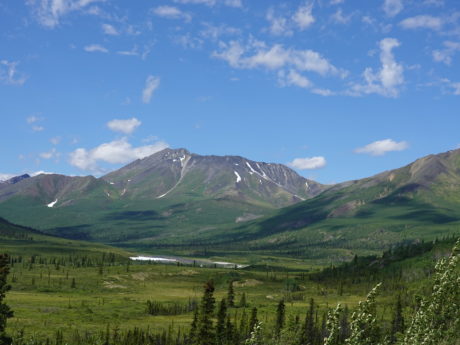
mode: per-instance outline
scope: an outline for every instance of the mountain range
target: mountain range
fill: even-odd
[[[282,164],[256,162],[239,156],[201,156],[182,149],[167,149],[138,160],[99,178],[91,176],[75,177],[53,174],[35,176],[21,175],[0,184],[0,216],[18,224],[34,227],[47,233],[69,238],[90,240],[128,247],[144,249],[187,246],[222,248],[235,251],[246,249],[304,256],[318,256],[318,247],[332,255],[347,256],[353,251],[368,252],[376,251],[406,239],[429,238],[459,231],[460,221],[460,149],[424,157],[402,168],[385,172],[368,178],[332,185],[324,185],[305,178]]]

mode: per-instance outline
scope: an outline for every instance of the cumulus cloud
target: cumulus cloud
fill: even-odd
[[[443,24],[443,22],[441,18],[428,15],[419,15],[413,17],[407,18],[401,21],[400,26],[405,29],[418,29],[422,28],[434,30],[440,30]]]
[[[45,130],[43,129],[45,128],[37,123],[43,121],[43,119],[44,118],[33,115],[34,116],[29,116],[26,120],[26,121],[30,126],[31,124],[31,129],[35,132],[39,132]]]
[[[178,8],[173,6],[163,5],[155,8],[151,11],[157,16],[169,19],[182,19],[188,22],[192,19],[191,15],[182,11]]]
[[[101,2],[105,0],[28,0],[26,3],[31,7],[34,15],[37,21],[42,25],[49,28],[53,28],[60,24],[61,17],[62,17],[72,12],[76,12],[85,9],[89,5],[96,2]]]
[[[326,160],[324,157],[320,156],[316,156],[314,157],[300,158],[296,158],[291,162],[288,163],[288,166],[300,170],[309,170],[318,169],[324,167],[326,164]]]
[[[123,164],[146,157],[169,147],[167,143],[160,141],[150,145],[134,147],[127,141],[127,138],[121,138],[121,139],[102,144],[92,149],[88,150],[84,148],[78,148],[70,154],[69,160],[70,164],[82,170],[97,172],[101,172],[101,168],[97,164],[103,162],[113,164]]]
[[[118,31],[113,25],[109,24],[102,24],[102,29],[105,34],[115,36],[119,35],[119,33]]]
[[[131,134],[135,129],[141,125],[141,121],[140,121],[136,118],[132,117],[134,118],[123,120],[119,119],[115,119],[110,121],[107,123],[107,127],[113,131],[118,132],[120,132],[126,134]]]
[[[0,173],[0,182],[3,182],[8,180],[18,175],[13,174],[1,173]]]
[[[51,150],[47,152],[43,152],[39,154],[40,158],[46,159],[50,159],[54,158],[58,159],[60,156],[60,152],[57,151],[56,148],[52,148]]]
[[[20,62],[16,61],[0,60],[0,82],[10,85],[23,85],[27,79],[24,74],[18,72],[17,67]]]
[[[443,41],[444,49],[438,50],[434,50],[432,54],[433,56],[434,61],[438,62],[442,62],[446,64],[447,65],[451,65],[453,56],[456,52],[460,51],[460,42],[446,41],[444,43]]]
[[[278,72],[278,80],[280,85],[283,86],[290,86],[292,85],[297,86],[303,88],[309,88],[313,85],[311,81],[307,78],[294,70],[290,70],[287,74],[285,71],[282,70]]]
[[[395,140],[389,139],[383,139],[385,140],[376,141],[369,144],[363,147],[358,148],[353,152],[361,154],[369,154],[373,156],[382,156],[388,152],[397,151],[402,151],[408,148],[408,143],[404,141],[398,142],[393,141]]]
[[[269,29],[268,29],[271,34],[279,36],[291,36],[293,33],[289,22],[287,18],[282,16],[276,16],[273,8],[269,8],[267,12],[266,17],[267,20],[270,24]]]
[[[396,15],[402,11],[404,7],[402,1],[403,0],[384,0],[383,7],[383,9],[387,16],[392,17],[396,16]]]
[[[316,21],[312,14],[313,4],[309,2],[307,2],[302,5],[298,7],[296,11],[291,15],[276,15],[273,7],[270,7],[267,11],[266,18],[270,25],[268,30],[271,34],[279,36],[289,36],[293,35],[295,29],[302,31],[306,29],[312,25]]]
[[[243,5],[241,0],[174,0],[174,2],[184,4],[199,4],[206,5],[210,7],[212,7],[216,5],[217,4],[221,4],[230,7],[241,8]]]
[[[366,84],[353,84],[350,91],[350,94],[355,95],[370,94],[374,93],[389,97],[397,97],[400,91],[399,88],[404,82],[404,78],[403,74],[404,70],[403,66],[394,59],[393,49],[400,46],[400,42],[394,38],[386,38],[380,41],[380,55],[381,67],[379,71],[374,72],[372,68],[366,68],[363,75]]]
[[[221,59],[228,62],[233,68],[247,69],[251,69],[260,67],[275,70],[285,67],[293,67],[300,71],[308,71],[317,73],[321,75],[338,75],[342,77],[346,76],[346,71],[339,69],[333,65],[319,53],[309,49],[305,50],[287,49],[280,44],[276,44],[271,47],[267,47],[264,42],[257,42],[247,47],[242,46],[238,41],[232,41],[228,43],[220,42],[221,52],[213,52],[213,57]]]
[[[146,80],[144,88],[142,92],[142,99],[143,103],[150,103],[150,102],[155,90],[159,87],[160,83],[160,78],[152,75],[149,75]]]
[[[312,14],[313,4],[311,3],[305,3],[305,4],[299,7],[293,16],[293,20],[297,25],[300,30],[304,30],[310,26],[315,22],[315,19]]]
[[[108,53],[108,49],[102,46],[103,45],[96,44],[92,44],[84,47],[84,50],[87,52],[95,52]]]
[[[337,10],[331,17],[332,21],[338,24],[345,24],[349,23],[352,17],[352,15],[344,15],[342,9],[337,9]]]

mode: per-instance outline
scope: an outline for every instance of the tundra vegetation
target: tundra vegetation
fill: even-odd
[[[410,345],[459,344],[460,324],[460,276],[459,272],[460,244],[454,245],[454,239],[450,237],[435,241],[408,243],[388,250],[380,256],[356,257],[350,262],[320,269],[297,261],[287,261],[281,266],[257,265],[239,269],[228,269],[176,264],[134,263],[120,252],[112,253],[106,248],[76,250],[65,255],[49,254],[45,251],[31,256],[20,253],[0,256],[0,344],[29,345],[93,344],[218,345],[290,345],[378,345]]]

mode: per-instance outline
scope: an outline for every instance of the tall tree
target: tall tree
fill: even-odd
[[[226,327],[227,310],[227,306],[225,300],[226,299],[222,299],[219,305],[218,313],[217,314],[216,335],[216,344],[219,345],[223,345],[225,344],[226,336],[226,332],[225,325]]]
[[[249,331],[250,333],[254,331],[254,328],[258,323],[259,322],[257,316],[257,308],[255,307],[253,307],[251,313],[249,324]]]
[[[397,340],[397,336],[398,332],[400,334],[404,332],[405,327],[404,322],[404,318],[402,312],[402,308],[401,295],[398,295],[397,301],[396,302],[393,316],[392,323],[390,338],[390,342],[391,344],[395,344]]]
[[[282,300],[278,303],[276,316],[275,333],[276,337],[279,337],[282,329],[283,329],[285,322],[285,305],[284,300]]]
[[[227,297],[227,303],[228,307],[234,307],[235,305],[234,303],[235,299],[235,295],[233,285],[233,280],[230,280],[228,288]]]
[[[201,301],[200,312],[198,320],[197,345],[215,345],[215,331],[212,318],[214,314],[215,300],[213,296],[214,290],[215,290],[213,281],[211,280],[204,285],[204,294]]]
[[[316,337],[315,320],[315,303],[313,298],[311,298],[310,301],[309,308],[306,316],[304,325],[302,331],[301,340],[301,344],[309,345],[313,345],[315,341]]]
[[[8,267],[9,259],[6,254],[0,254],[0,345],[7,345],[11,344],[12,340],[11,338],[7,336],[5,330],[7,322],[7,319],[13,316],[13,313],[9,307],[4,301],[5,296],[7,291],[9,291],[11,287],[7,283],[7,278],[9,271],[9,265]]]

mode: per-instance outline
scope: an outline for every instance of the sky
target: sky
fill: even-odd
[[[35,174],[45,172],[72,175],[101,175],[168,147],[183,148],[201,155],[239,155],[253,160],[286,164],[304,176],[326,184],[370,176],[385,170],[401,167],[421,157],[458,148],[460,143],[460,3],[456,0],[375,0],[367,1],[333,0],[284,1],[258,0],[0,0],[0,180],[23,173]]]

